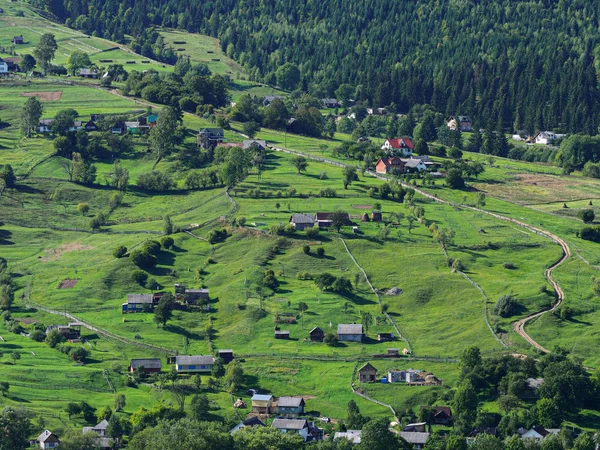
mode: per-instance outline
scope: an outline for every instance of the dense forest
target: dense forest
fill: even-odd
[[[286,63],[294,64],[301,72],[297,86],[317,96],[331,96],[342,83],[353,85],[355,99],[363,99],[375,106],[389,106],[401,114],[418,104],[429,104],[442,113],[471,114],[480,128],[539,129],[596,134],[598,130],[600,105],[597,81],[600,6],[583,0],[496,1],[444,0],[397,1],[393,0],[334,0],[322,2],[283,0],[232,0],[196,2],[176,0],[31,0],[75,28],[119,41],[127,35],[133,36],[132,47],[144,53],[172,57],[151,27],[173,27],[220,37],[223,50],[246,67],[252,78],[276,84],[276,70]]]

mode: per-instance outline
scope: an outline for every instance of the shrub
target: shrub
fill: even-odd
[[[501,317],[509,317],[517,313],[519,308],[519,304],[513,294],[507,294],[501,296],[496,303],[494,309],[494,313]]]
[[[133,263],[137,266],[143,268],[156,266],[157,262],[157,257],[148,252],[143,250],[135,250],[130,253],[130,258]]]
[[[318,226],[314,226],[312,227],[306,228],[305,231],[306,236],[310,238],[315,238],[319,236],[320,231]]]
[[[145,283],[145,287],[150,290],[156,290],[160,289],[161,285],[153,278],[149,278]]]
[[[320,180],[324,180],[328,178],[327,175],[328,174],[324,171],[322,171],[319,177]]]
[[[122,246],[117,246],[113,251],[113,256],[116,258],[121,258],[125,256],[127,252],[127,248],[126,247],[121,245]]]
[[[326,345],[333,346],[337,345],[338,344],[338,340],[337,336],[333,333],[330,332],[326,334],[323,341]]]
[[[173,238],[169,237],[163,237],[161,240],[161,244],[163,248],[168,249],[172,247],[174,243],[174,242]]]
[[[516,266],[512,263],[504,263],[503,266],[506,269],[512,270],[516,269]]]
[[[144,285],[147,279],[148,279],[148,275],[145,271],[141,270],[135,270],[132,274],[131,276],[132,280],[136,282],[141,285]]]
[[[74,361],[85,361],[85,360],[89,355],[89,351],[83,347],[79,347],[72,349],[69,353],[70,358]]]
[[[306,243],[303,247],[303,252],[308,255],[310,252],[310,246],[307,244]]]
[[[41,342],[45,340],[46,336],[44,332],[40,330],[35,330],[29,334],[29,337],[33,340],[37,342]]]
[[[144,243],[142,247],[142,251],[145,251],[151,254],[156,255],[160,252],[161,245],[159,241],[153,240],[149,240]]]
[[[50,348],[54,348],[60,343],[65,341],[65,337],[60,333],[56,330],[51,330],[48,334],[45,339],[45,341],[48,345]]]
[[[335,189],[329,188],[325,188],[320,191],[320,196],[323,197],[336,197],[337,194]]]
[[[600,226],[594,226],[592,227],[584,227],[579,234],[579,235],[582,239],[600,243]]]
[[[289,223],[285,225],[284,229],[284,233],[287,235],[293,235],[296,231],[295,226],[290,223]]]
[[[562,306],[560,309],[560,319],[563,320],[569,320],[573,317],[574,313],[574,311],[571,307],[567,306]]]
[[[455,259],[452,264],[452,268],[454,271],[458,271],[462,272],[465,270],[465,266],[464,265],[460,259]]]
[[[317,256],[321,258],[322,257],[325,255],[325,251],[323,247],[318,247],[316,251]]]
[[[250,308],[247,312],[247,316],[253,321],[257,321],[265,317],[266,317],[267,313],[263,310],[255,307],[254,308]]]
[[[220,230],[212,230],[208,233],[207,238],[208,242],[212,244],[213,244],[224,241],[228,236],[227,230],[224,228]]]
[[[578,213],[578,217],[585,223],[593,223],[595,219],[595,214],[593,210],[591,209],[585,209],[587,210],[583,210]]]
[[[137,181],[137,185],[141,190],[155,191],[160,192],[167,191],[172,188],[175,184],[170,176],[167,174],[159,172],[151,171],[152,172],[145,173],[138,176]]]

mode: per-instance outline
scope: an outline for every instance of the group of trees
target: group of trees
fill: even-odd
[[[0,257],[0,311],[10,311],[14,300],[13,280],[8,270],[8,265],[6,259]]]

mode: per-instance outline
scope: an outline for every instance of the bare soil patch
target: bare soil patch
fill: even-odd
[[[88,250],[92,250],[94,247],[87,246],[77,243],[72,243],[64,244],[59,247],[54,249],[48,250],[46,256],[40,260],[43,262],[54,261],[59,259],[63,254],[75,251]]]
[[[57,101],[61,99],[63,91],[49,91],[47,92],[26,92],[22,94],[23,96],[30,97],[39,97],[40,101]]]
[[[58,289],[67,289],[72,288],[76,285],[79,280],[77,279],[65,279],[60,282],[58,286]]]
[[[372,205],[357,204],[353,204],[352,207],[356,209],[372,209]]]
[[[17,318],[13,320],[15,320],[26,325],[30,325],[34,323],[38,323],[40,322],[36,320],[28,317],[24,318]]]

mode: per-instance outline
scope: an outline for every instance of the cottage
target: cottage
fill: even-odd
[[[209,289],[185,289],[184,294],[184,302],[189,305],[197,304],[198,303],[202,304],[206,303],[210,300],[209,297]]]
[[[269,394],[256,394],[251,398],[252,406],[252,412],[258,414],[271,414],[273,407],[273,396]]]
[[[127,302],[122,304],[122,313],[132,313],[141,312],[145,310],[152,310],[154,302],[154,298],[152,294],[128,294],[127,298]]]
[[[229,430],[230,434],[232,434],[244,428],[264,427],[266,426],[259,418],[255,416],[247,419],[237,425],[231,429]]]
[[[94,121],[90,120],[84,126],[85,131],[89,132],[98,130],[98,128]]]
[[[269,95],[270,96],[265,96],[262,103],[263,103],[263,106],[267,107],[276,99],[280,99],[281,101],[282,97],[281,96],[277,96]]]
[[[83,128],[83,122],[81,121],[74,121],[71,127],[70,126],[68,131],[73,132],[75,132]]]
[[[20,58],[7,58],[3,60],[5,61],[8,67],[8,72],[18,72],[20,71],[20,67],[17,62],[20,61]]]
[[[66,325],[52,325],[47,327],[45,332],[47,336],[51,331],[56,330],[68,340],[75,340],[80,338],[81,332],[81,328],[82,324],[76,322]]]
[[[24,40],[22,35],[20,36],[14,36],[12,41],[14,45],[20,45],[24,44]]]
[[[275,418],[271,426],[276,429],[277,429],[283,433],[294,432],[300,435],[305,442],[322,439],[322,431],[315,427],[313,423],[309,423],[306,419],[289,419]]]
[[[395,339],[394,333],[378,333],[377,341],[381,342],[391,341]]]
[[[295,229],[299,231],[305,230],[305,229],[314,227],[315,223],[315,217],[311,215],[302,213],[299,213],[290,215],[289,223],[294,226]]]
[[[53,433],[48,430],[46,430],[39,435],[35,442],[41,449],[53,449],[59,446],[60,441],[57,435]]]
[[[555,133],[548,131],[542,131],[537,134],[536,134],[534,138],[534,142],[537,144],[546,145],[553,144],[558,138],[558,137]]]
[[[289,330],[275,330],[274,333],[274,338],[277,339],[288,339],[290,338],[290,334]]]
[[[262,152],[266,151],[267,145],[265,140],[257,140],[251,139],[253,140],[244,140],[242,144],[242,148],[246,150],[246,149],[250,149],[252,148],[257,149]]]
[[[96,79],[98,78],[98,74],[97,70],[88,68],[81,68],[79,72],[79,76],[85,78]]]
[[[362,383],[366,383],[375,382],[376,380],[377,369],[369,363],[364,364],[358,371],[358,380]]]
[[[315,216],[315,220],[314,221],[319,228],[328,228],[332,226],[331,217],[332,213],[321,213],[317,212]],[[352,225],[352,222],[348,213],[344,213],[343,224],[347,226]]]
[[[415,450],[421,450],[425,445],[429,437],[430,433],[422,432],[406,432],[402,431],[404,432],[400,432],[400,436],[406,441],[410,444],[413,445]]]
[[[390,357],[398,357],[399,355],[399,349],[397,348],[388,348],[387,351],[387,356]]]
[[[560,432],[560,429],[547,429],[543,427],[539,426],[534,426],[532,429],[528,430],[521,428],[517,432],[521,437],[523,439],[533,439],[539,442],[546,438],[547,436],[556,435]]]
[[[161,360],[158,358],[153,358],[149,359],[132,359],[129,366],[129,372],[133,373],[140,366],[146,374],[155,373],[160,372],[162,367],[161,364]]]
[[[111,129],[112,134],[125,134],[127,130],[127,128],[124,122],[122,121],[117,121],[113,126]]]
[[[387,157],[379,158],[375,165],[377,174],[391,174],[396,175],[401,174],[405,172],[405,164],[401,158],[393,156],[394,157]]]
[[[49,133],[52,131],[51,128],[51,124],[52,126],[53,119],[41,119],[36,129],[36,131],[40,133]]]
[[[405,426],[403,430],[405,432],[426,432],[427,422],[420,422],[418,423],[410,423]]]
[[[126,128],[128,133],[134,135],[140,135],[141,133],[141,126],[139,122],[140,121],[127,121],[125,122],[125,126]]]
[[[314,327],[309,333],[310,339],[311,341],[316,342],[323,342],[325,336],[325,332],[319,327]]]
[[[215,360],[214,356],[204,356],[200,355],[196,356],[178,355],[175,359],[175,368],[178,373],[209,373],[212,371]]]
[[[426,162],[419,158],[414,158],[410,157],[412,158],[402,160],[406,172],[419,172],[426,171],[428,166],[427,166]]]
[[[233,350],[229,349],[224,349],[226,350],[218,350],[218,357],[222,359],[223,363],[226,364],[230,363],[234,358],[234,354]]]
[[[304,414],[305,403],[303,397],[280,397],[278,400],[276,405],[277,409],[277,413],[281,415],[300,415]]]
[[[197,138],[198,145],[202,148],[206,150],[210,149],[214,149],[217,145],[225,140],[224,136],[224,132],[223,128],[203,128],[199,130]]]
[[[434,424],[439,425],[449,425],[452,419],[452,415],[451,408],[447,406],[434,406],[434,415],[433,420]]]
[[[468,116],[463,116],[460,115],[456,116],[451,116],[447,119],[446,124],[449,129],[454,131],[458,129],[462,132],[471,132],[473,128],[473,124],[471,118]]]
[[[113,439],[106,436],[108,425],[108,421],[105,419],[97,425],[93,427],[83,427],[82,432],[84,434],[92,432],[98,434],[98,438],[95,444],[97,449],[104,450],[108,450],[112,449],[113,445]]]
[[[361,442],[361,435],[362,431],[360,430],[348,430],[345,432],[335,432],[333,440],[336,441],[341,439],[345,439],[349,441],[354,445],[359,445]]]
[[[411,139],[407,137],[402,137],[400,138],[391,139],[387,139],[384,143],[381,148],[385,153],[396,156],[408,157],[411,156],[414,148],[414,145]]]
[[[336,99],[332,98],[322,98],[321,101],[324,107],[327,108],[338,108],[342,107],[342,103]]]
[[[337,329],[338,340],[343,341],[350,341],[361,342],[364,336],[363,331],[363,324],[338,324],[338,331]]]

